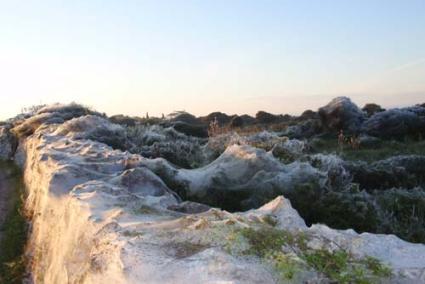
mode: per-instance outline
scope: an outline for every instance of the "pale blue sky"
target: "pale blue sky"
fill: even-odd
[[[405,105],[425,101],[425,1],[404,0],[332,1],[220,1],[91,1],[87,0],[59,1],[0,1],[0,118],[10,117],[20,111],[21,107],[42,103],[78,101],[110,114],[123,113],[134,115],[157,115],[183,109],[198,115],[217,110],[233,113],[254,113],[260,109],[276,113],[298,113],[307,108],[316,108],[335,96],[348,95],[360,105],[372,101],[388,106]]]

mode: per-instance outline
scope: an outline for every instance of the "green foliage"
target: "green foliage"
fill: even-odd
[[[348,272],[348,268],[349,254],[343,251],[330,252],[326,250],[317,250],[305,253],[303,257],[307,264],[312,267],[317,271],[322,273],[331,279],[338,281],[340,283],[348,283],[349,280],[353,280],[356,278]]]
[[[257,230],[250,228],[241,229],[238,233],[240,236],[248,241],[249,248],[243,252],[247,254],[255,255],[272,264],[282,280],[286,279],[289,280],[294,278],[296,273],[301,269],[300,263],[295,259],[287,255],[282,252],[282,247],[286,246],[295,250],[299,248],[306,248],[306,236],[301,233],[297,234],[269,227],[266,227],[259,230]]]
[[[270,214],[268,214],[263,217],[263,221],[267,224],[273,227],[277,225],[277,221],[276,217]]]
[[[422,138],[414,139],[406,139],[405,141],[387,140],[377,140],[376,145],[372,146],[361,144],[359,149],[353,149],[346,144],[341,152],[338,145],[337,136],[333,137],[327,137],[315,140],[311,142],[311,153],[338,153],[343,158],[347,160],[361,160],[371,162],[388,158],[397,155],[425,155],[425,142]]]
[[[250,247],[246,252],[248,254],[253,254],[261,257],[265,257],[268,253],[281,250],[282,246],[288,243],[294,243],[294,237],[288,232],[272,228],[265,228],[261,230],[255,230],[251,228],[247,228],[240,231],[241,235],[249,241]]]
[[[388,267],[384,265],[378,260],[372,257],[368,256],[358,259],[353,258],[350,254],[342,250],[339,250],[331,252],[327,250],[322,249],[320,250],[307,251],[303,256],[303,258],[309,266],[313,267],[317,271],[325,275],[330,279],[335,281],[338,283],[356,283],[360,284],[367,283],[375,283],[378,279],[391,277],[391,271]]]
[[[409,190],[393,189],[382,191],[378,191],[374,193],[374,197],[378,206],[378,211],[381,221],[376,232],[383,233],[392,233],[397,235],[412,242],[425,242],[425,192],[421,187]]]
[[[325,223],[330,226],[335,228],[344,229],[353,228],[359,231],[375,231],[379,222],[375,207],[369,195],[361,192],[352,191],[348,192],[347,191],[337,192],[328,190],[315,183],[298,184],[294,190],[285,193],[285,197],[291,200],[291,204],[299,213],[308,225],[319,223]]]
[[[8,216],[7,220],[4,224],[4,237],[1,241],[1,246],[0,250],[2,253],[0,256],[0,280],[2,280],[6,283],[20,283],[21,278],[25,271],[25,267],[23,255],[26,238],[26,229],[27,227],[25,219],[20,211],[22,202],[20,200]]]
[[[294,280],[299,272],[313,269],[336,283],[373,283],[382,278],[387,278],[391,276],[391,270],[376,259],[368,256],[364,258],[355,258],[349,253],[343,250],[329,251],[325,249],[313,250],[308,247],[308,237],[303,233],[295,233],[277,229],[269,226],[265,226],[258,229],[248,228],[240,229],[233,233],[231,240],[236,240],[245,239],[249,245],[242,253],[256,256],[272,264],[283,282],[290,280]]]
[[[390,234],[394,234],[405,240],[412,242],[421,243],[425,242],[425,192],[422,187],[408,190],[400,189],[395,189],[379,190],[371,192],[360,191],[354,183],[350,190],[333,191],[322,187],[319,184],[313,183],[298,184],[295,189],[284,193],[285,197],[289,199],[292,205],[298,212],[308,225],[319,223],[324,223],[333,228],[342,229],[353,229],[359,232],[366,232]]]
[[[297,261],[280,251],[270,251],[265,257],[265,259],[273,265],[275,269],[283,283],[287,280],[293,280],[298,272],[300,272],[301,268],[302,268],[300,264]]]
[[[362,258],[362,263],[363,263],[367,266],[365,267],[371,271],[372,271],[373,275],[380,277],[390,277],[392,272],[391,273],[391,269],[387,266],[383,264],[378,260],[375,258],[368,256],[363,259]]]
[[[21,179],[19,170],[14,166],[9,164],[1,163],[0,166],[0,171],[6,168],[13,171],[10,184],[15,185],[14,195],[10,197],[10,201],[13,205],[1,229],[3,232],[3,237],[0,244],[0,283],[21,283],[25,270],[24,248],[27,237],[27,224],[24,216],[22,212],[23,208],[23,200],[22,196],[23,192],[23,184]]]

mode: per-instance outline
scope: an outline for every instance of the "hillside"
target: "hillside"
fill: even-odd
[[[260,113],[256,117],[234,116],[218,113],[198,118],[186,113],[177,113],[164,118],[134,118],[122,116],[110,117],[76,104],[44,106],[0,124],[0,157],[5,160],[13,160],[22,170],[25,187],[24,210],[30,224],[26,249],[27,280],[37,283],[303,283],[419,283],[425,280],[425,151],[423,138],[425,134],[425,107],[420,105],[400,109],[360,108],[345,97],[339,97],[317,111],[307,111],[298,117]]]

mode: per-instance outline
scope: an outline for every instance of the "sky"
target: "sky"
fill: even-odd
[[[291,1],[247,0],[113,1],[80,0],[0,1],[0,119],[14,116],[24,107],[40,104],[78,102],[108,114],[159,115],[178,110],[184,110],[197,115],[204,115],[214,111],[255,114],[259,110],[280,113],[298,114],[307,109],[316,109],[336,96],[345,95],[361,106],[368,102],[376,102],[387,108],[425,102],[425,0],[377,0]]]

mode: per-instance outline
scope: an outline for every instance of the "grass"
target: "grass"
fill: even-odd
[[[310,249],[307,244],[309,238],[303,233],[295,233],[277,229],[270,226],[264,226],[258,229],[248,228],[238,229],[230,239],[234,241],[243,239],[246,240],[249,246],[241,253],[249,255],[254,255],[272,264],[283,283],[289,280],[296,280],[297,273],[313,269],[330,280],[336,283],[356,283],[361,284],[370,283],[374,283],[383,278],[387,278],[391,276],[391,270],[376,259],[372,257],[356,258],[349,253],[343,250],[330,251],[323,249]]]
[[[7,167],[13,171],[11,180],[13,181],[10,183],[15,185],[14,196],[11,197],[11,201],[13,205],[2,228],[3,233],[3,237],[0,244],[0,251],[2,252],[0,255],[0,283],[8,283],[12,284],[17,283],[21,283],[25,272],[24,248],[27,238],[27,225],[26,220],[22,212],[23,208],[23,184],[19,170],[15,166],[4,163],[0,163],[0,171]]]
[[[294,238],[291,234],[284,231],[278,230],[273,228],[260,230],[255,230],[251,228],[247,228],[245,229],[241,229],[240,233],[244,238],[248,240],[250,247],[245,253],[250,254],[256,255],[260,257],[264,257],[271,252],[281,250],[282,246],[288,243],[293,243]]]
[[[359,259],[355,259],[348,253],[342,250],[339,250],[331,252],[323,249],[319,250],[315,250],[304,254],[303,258],[309,266],[314,268],[317,271],[325,275],[330,279],[335,281],[338,283],[357,283],[359,284],[374,283],[381,278],[386,278],[391,276],[391,271],[388,267],[384,265],[378,260],[369,256]]]
[[[373,274],[379,277],[387,277],[391,275],[391,270],[388,266],[384,265],[378,260],[375,258],[367,256],[363,260],[363,262],[370,271],[372,271]]]
[[[337,143],[337,139],[333,137],[327,137],[315,141],[312,143],[313,153],[336,153],[346,160],[362,160],[367,162],[371,162],[388,158],[397,155],[425,155],[425,140],[421,140],[405,139],[404,141],[388,140],[382,140],[374,147],[363,147],[360,144],[360,149],[353,149],[346,144],[341,151]]]

